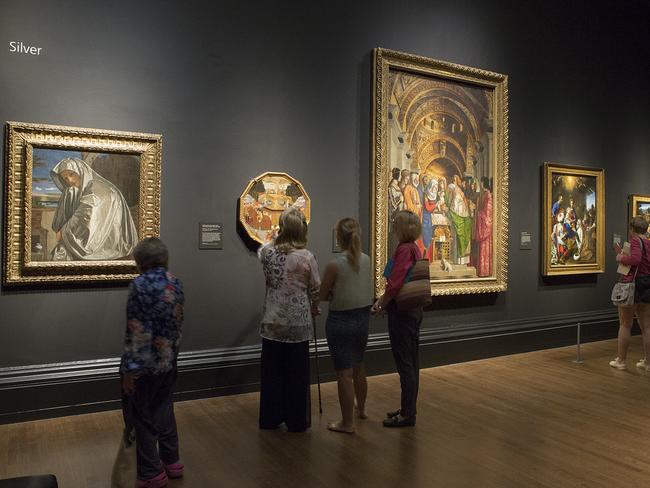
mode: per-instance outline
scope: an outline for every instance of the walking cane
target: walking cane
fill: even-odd
[[[322,416],[323,411],[322,406],[321,391],[320,380],[319,361],[317,341],[316,330],[316,325],[315,316],[312,315],[312,322],[314,334],[315,352],[316,373],[317,379],[318,396],[319,408],[319,412]]]

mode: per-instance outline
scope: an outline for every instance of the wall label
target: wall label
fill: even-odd
[[[32,55],[39,56],[41,55],[42,47],[32,46],[26,44],[21,41],[9,41],[9,52],[11,53]]]
[[[204,250],[223,250],[223,245],[222,239],[223,231],[223,223],[199,223],[199,249]]]
[[[527,231],[522,231],[520,235],[520,250],[532,250],[532,236],[531,232]]]

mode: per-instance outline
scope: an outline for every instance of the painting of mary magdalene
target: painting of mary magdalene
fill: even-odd
[[[132,252],[140,239],[160,235],[160,188],[162,153],[162,135],[20,122],[7,122],[5,187],[12,190],[5,193],[5,221],[12,232],[5,231],[2,282],[5,286],[87,285],[98,282],[127,283],[138,274]]]
[[[139,187],[139,159],[131,155],[73,151],[44,148],[33,148],[31,256],[32,261],[105,261],[129,259],[138,240],[137,228]]]
[[[505,76],[402,53],[377,49],[375,53],[375,78],[383,80],[375,104],[375,127],[382,127],[381,133],[376,130],[375,179],[376,207],[375,236],[380,241],[375,256],[376,271],[391,256],[398,243],[392,229],[395,212],[408,209],[418,216],[422,225],[422,235],[416,242],[422,254],[430,263],[430,274],[433,294],[448,294],[504,291],[506,284],[506,268],[507,250],[495,247],[506,235],[507,169],[504,128],[507,122],[503,110],[507,100],[505,93]],[[381,287],[376,284],[377,294]]]

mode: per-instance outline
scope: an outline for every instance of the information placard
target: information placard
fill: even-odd
[[[199,249],[204,250],[223,250],[223,245],[222,237],[223,231],[223,223],[199,223]]]

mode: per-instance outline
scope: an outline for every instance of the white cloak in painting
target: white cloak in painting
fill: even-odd
[[[60,239],[52,252],[52,261],[83,261],[114,260],[130,256],[138,241],[138,235],[125,198],[115,186],[96,172],[83,160],[76,158],[67,158],[60,161],[51,171],[51,177],[62,193],[53,221],[52,227],[55,232],[60,232]],[[61,176],[61,172],[68,170],[79,176],[80,182],[79,186],[69,186]]]

